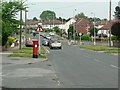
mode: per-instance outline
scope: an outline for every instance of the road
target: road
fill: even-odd
[[[51,50],[48,48],[47,48],[49,52],[48,57],[48,61],[44,62],[39,62],[32,64],[11,64],[9,63],[5,65],[3,65],[3,87],[18,88],[117,88],[118,86],[118,56],[115,56],[110,54],[92,51],[81,49],[75,46],[69,46],[65,43],[63,43],[63,49],[61,50]],[[3,60],[5,56],[3,54]]]

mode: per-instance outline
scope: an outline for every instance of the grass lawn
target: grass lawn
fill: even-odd
[[[104,51],[106,53],[118,53],[118,50],[120,54],[120,47],[119,49],[114,47],[101,46],[79,46],[79,48],[87,49],[97,51]]]
[[[23,46],[21,50],[16,50],[12,51],[13,53],[14,54],[10,54],[9,57],[32,57],[33,55],[33,47],[27,47]],[[45,49],[41,46],[41,53],[39,57],[40,58],[46,58],[46,53]]]

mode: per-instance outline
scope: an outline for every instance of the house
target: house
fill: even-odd
[[[72,18],[73,19],[71,19],[67,22],[65,23],[64,28],[66,33],[68,34],[68,30],[70,25],[76,22],[76,20]]]
[[[97,34],[99,35],[97,36],[101,35],[109,37],[110,36],[109,31],[114,23],[116,22],[120,22],[120,21],[116,20],[111,20],[109,23],[109,21],[104,25],[100,28],[97,29],[99,30]],[[112,35],[111,34],[111,36],[112,36]]]
[[[27,27],[28,28],[37,28],[38,24],[39,22],[40,24],[40,21],[30,20],[32,19],[26,21]]]
[[[60,28],[60,29],[64,29],[64,22],[63,22],[59,20],[50,20],[48,21],[43,21],[42,24],[43,29],[44,28],[53,29],[53,27],[57,27],[56,26]]]
[[[77,20],[76,21],[73,25],[75,25],[76,32],[79,33],[85,34],[89,34],[89,30],[92,25],[92,23],[88,20],[84,18],[81,18]]]

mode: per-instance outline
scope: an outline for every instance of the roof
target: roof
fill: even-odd
[[[87,33],[87,28],[86,27],[76,26],[76,29],[78,33],[88,34]]]
[[[90,21],[84,18],[79,18],[81,19],[77,19],[75,23],[76,27],[77,26],[87,27],[90,23]]]
[[[107,23],[107,24],[100,28],[98,29],[101,30],[109,30],[112,26],[114,23],[119,22],[120,22],[120,20],[113,20]]]
[[[62,24],[66,23],[59,20],[51,20],[49,21],[45,21],[41,23],[44,25],[48,24],[51,25],[55,24],[56,25]]]
[[[39,21],[29,20],[28,19],[26,23],[29,25],[35,25],[39,23]]]

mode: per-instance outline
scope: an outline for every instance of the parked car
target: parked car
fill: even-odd
[[[50,32],[49,35],[54,36],[56,34],[54,32]]]
[[[31,39],[29,42],[28,40],[25,44],[26,47],[33,47],[33,41]]]
[[[51,39],[51,36],[47,35],[46,38],[47,39]]]
[[[60,41],[56,40],[49,40],[49,45],[50,49],[57,48],[62,49],[62,45]]]
[[[42,45],[47,46],[48,46],[48,40],[47,39],[43,39],[42,41]]]

